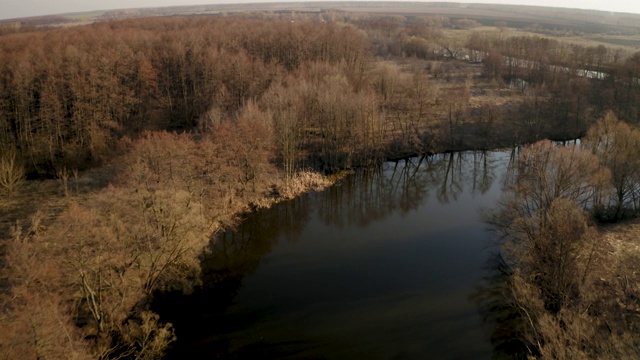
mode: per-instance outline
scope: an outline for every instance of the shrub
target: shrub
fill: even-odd
[[[5,189],[10,193],[12,192],[20,186],[24,179],[25,174],[24,167],[17,158],[15,151],[9,151],[0,157],[0,186]]]

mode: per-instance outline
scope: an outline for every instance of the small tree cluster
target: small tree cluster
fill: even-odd
[[[18,188],[24,179],[25,173],[24,167],[20,162],[15,151],[5,151],[0,158],[0,187],[4,188],[9,193],[11,193]]]
[[[599,215],[617,220],[624,216],[625,211],[637,211],[640,205],[640,131],[637,127],[629,125],[618,120],[613,113],[609,112],[589,129],[584,143],[587,148],[599,158],[600,162],[610,170],[612,175],[611,180],[613,193],[602,201],[607,201],[603,206],[610,215],[604,214]]]

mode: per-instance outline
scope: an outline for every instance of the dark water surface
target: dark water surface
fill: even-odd
[[[378,170],[363,171],[348,177],[324,192],[307,195],[248,216],[236,231],[223,234],[211,246],[203,261],[203,286],[190,295],[168,294],[158,297],[154,307],[164,319],[174,324],[178,341],[166,357],[174,359],[254,358],[273,359],[480,359],[491,357],[490,329],[483,324],[477,308],[470,296],[484,275],[483,268],[492,249],[488,247],[489,234],[480,220],[481,208],[492,206],[500,194],[510,152],[467,152],[412,159],[408,162],[387,163]]]

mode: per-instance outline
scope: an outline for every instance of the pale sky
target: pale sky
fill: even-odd
[[[5,19],[62,13],[125,8],[154,7],[207,4],[234,3],[277,2],[282,2],[288,0],[242,0],[238,1],[230,0],[112,0],[105,1],[94,0],[0,0],[0,19]],[[572,8],[591,9],[620,12],[640,13],[640,1],[636,0],[510,0],[459,0],[453,2],[480,3],[492,3],[547,6]]]

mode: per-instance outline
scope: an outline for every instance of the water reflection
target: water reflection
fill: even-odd
[[[497,163],[491,162],[487,155],[486,151],[482,152],[474,152],[473,157],[472,186],[472,192],[474,193],[478,192],[481,194],[485,194],[491,187],[496,177],[496,173]]]
[[[418,208],[429,196],[431,191],[435,191],[440,205],[457,201],[460,194],[467,190],[473,195],[486,193],[491,187],[497,176],[496,172],[502,158],[493,158],[487,154],[496,154],[483,151],[476,152],[458,152],[411,158],[395,162],[388,162],[379,168],[361,171],[341,181],[338,185],[327,190],[328,196],[322,198],[318,210],[324,222],[329,225],[339,227],[354,225],[365,227],[373,222],[381,220],[393,213],[403,215]]]
[[[496,177],[496,172],[499,162],[489,157],[486,151],[454,153],[440,155],[441,159],[433,163],[431,180],[435,186],[439,181],[438,194],[438,200],[444,204],[454,201],[458,201],[459,195],[465,191],[465,186],[471,186],[469,190],[472,195],[481,194],[485,194],[491,187]]]
[[[423,358],[425,353],[449,354],[452,359],[486,357],[481,328],[477,324],[475,306],[468,301],[469,294],[479,278],[479,269],[485,258],[482,240],[483,226],[478,220],[478,206],[491,204],[498,196],[500,184],[494,184],[505,170],[508,153],[490,152],[466,152],[442,154],[387,163],[376,169],[360,171],[321,193],[308,195],[247,216],[237,229],[220,234],[202,257],[202,286],[189,296],[178,294],[158,294],[154,307],[164,320],[174,323],[178,340],[167,358],[310,358],[353,358],[367,354],[379,358]],[[458,349],[460,341],[471,342],[463,349]],[[400,336],[389,338],[389,328]]]
[[[488,257],[484,268],[485,274],[482,284],[477,287],[471,297],[476,304],[484,322],[491,327],[490,340],[493,347],[493,359],[527,359],[530,354],[527,342],[523,340],[524,328],[524,319],[521,312],[517,309],[510,295],[512,291],[509,284],[512,273],[510,268],[500,251],[495,251]]]
[[[272,251],[273,246],[277,244],[278,237],[282,235],[288,240],[295,242],[304,228],[309,218],[309,197],[300,197],[266,211],[248,214],[237,229],[230,229],[216,237],[210,244],[208,251],[202,255],[202,280],[204,284],[208,285],[229,277],[241,277],[253,274],[257,268],[261,259]]]
[[[519,156],[521,151],[521,147],[514,147],[510,152],[509,161],[507,167],[505,171],[503,183],[503,188],[513,188],[516,184],[517,178],[517,174],[519,163]]]
[[[378,221],[397,211],[402,214],[406,213],[414,209],[428,196],[429,182],[426,170],[425,157],[408,159],[404,161],[392,163],[387,163],[377,169],[363,170],[345,179],[337,186],[327,190],[327,196],[323,197],[319,203],[318,211],[325,224],[341,228],[346,225],[356,225],[364,228],[373,222]]]
[[[210,243],[208,251],[202,254],[201,262],[202,272],[202,286],[197,287],[189,296],[176,292],[156,294],[152,308],[161,315],[163,320],[172,323],[180,340],[171,348],[166,357],[170,359],[227,357],[231,355],[230,340],[227,335],[237,329],[241,329],[253,323],[253,318],[231,318],[226,315],[226,311],[232,304],[243,284],[243,280],[256,272],[262,259],[272,251],[282,234],[290,242],[296,241],[309,218],[309,197],[300,197],[264,211],[248,214],[236,229],[231,229],[219,235]]]
[[[531,320],[520,300],[515,297],[514,292],[512,264],[497,244],[491,255],[487,257],[484,267],[484,277],[482,282],[478,284],[471,298],[476,304],[486,324],[490,326],[490,338],[493,349],[493,357],[497,359],[528,359],[532,353],[537,357],[536,345],[530,342],[527,335],[531,327],[527,325]],[[520,162],[520,155],[523,149],[519,147],[511,150],[509,156],[509,160],[504,172],[503,181],[503,188],[514,188],[517,184],[519,173],[526,164]],[[579,140],[556,142],[557,147],[579,145]],[[487,227],[495,229],[495,224],[487,218]],[[501,243],[500,239],[492,239],[492,243]],[[499,238],[501,234],[496,232],[495,237]]]

